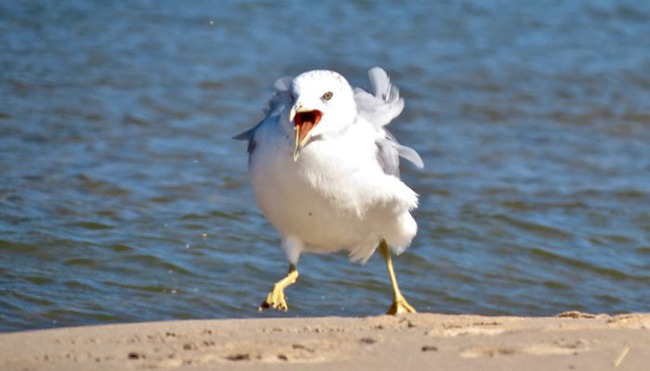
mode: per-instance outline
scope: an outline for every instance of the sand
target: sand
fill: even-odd
[[[385,316],[357,318],[323,317],[318,318],[197,320],[110,325],[68,328],[0,334],[0,370],[136,370],[159,369],[204,370],[242,369],[248,370],[449,370],[650,370],[650,314],[596,315],[568,312],[555,317],[491,317],[472,315],[413,314],[395,317]]]

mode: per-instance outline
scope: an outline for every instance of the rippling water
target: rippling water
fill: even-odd
[[[245,145],[229,138],[257,122],[276,78],[316,68],[336,68],[356,84],[365,84],[367,69],[375,65],[385,67],[406,98],[406,111],[392,126],[396,136],[422,153],[426,167],[421,172],[405,165],[402,176],[422,197],[416,216],[421,230],[412,247],[396,262],[399,281],[410,302],[422,312],[547,315],[573,309],[594,312],[648,311],[650,305],[650,7],[647,2],[617,1],[472,2],[444,1],[433,4],[358,1],[305,4],[269,1],[195,2],[190,3],[146,1],[113,2],[72,0],[57,2],[20,1],[0,3],[0,331],[105,323],[196,318],[380,314],[389,306],[390,292],[382,260],[375,257],[366,265],[349,264],[344,254],[302,257],[300,282],[288,290],[291,312],[257,314],[256,307],[287,265],[274,231],[259,213],[247,182]]]

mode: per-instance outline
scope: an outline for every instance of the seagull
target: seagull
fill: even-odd
[[[352,87],[342,75],[330,70],[315,70],[303,73],[294,78],[286,77],[278,80],[262,121],[253,128],[232,138],[248,141],[249,175],[254,195],[263,214],[281,236],[281,246],[289,260],[289,269],[285,277],[275,283],[259,310],[271,308],[286,311],[288,307],[284,290],[298,279],[298,259],[304,253],[329,253],[343,250],[348,252],[351,260],[365,263],[378,248],[385,261],[393,291],[393,301],[387,314],[416,312],[400,292],[390,254],[402,254],[417,233],[417,224],[410,212],[418,206],[418,195],[400,180],[399,157],[405,158],[419,168],[423,167],[422,159],[415,150],[400,144],[385,127],[403,111],[404,101],[383,69],[376,67],[369,70],[370,91]]]

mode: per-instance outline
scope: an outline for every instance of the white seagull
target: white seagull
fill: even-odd
[[[233,138],[248,141],[249,171],[254,194],[264,215],[281,235],[281,244],[290,263],[287,276],[276,283],[258,310],[272,308],[287,311],[284,288],[296,282],[298,275],[297,265],[301,253],[325,253],[348,250],[351,260],[366,262],[378,247],[385,260],[393,289],[393,302],[387,313],[395,314],[415,311],[400,292],[393,269],[390,253],[401,254],[416,235],[417,225],[410,213],[418,204],[418,195],[399,179],[399,156],[408,160],[420,168],[424,167],[422,160],[415,150],[401,145],[384,127],[403,110],[404,102],[383,69],[376,67],[369,71],[371,92],[358,88],[353,89],[341,74],[328,70],[317,70],[306,72],[294,78],[285,77],[275,82],[276,91],[265,111],[266,116],[257,126]]]

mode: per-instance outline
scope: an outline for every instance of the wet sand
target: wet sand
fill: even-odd
[[[0,334],[0,370],[126,370],[155,369],[212,370],[222,369],[267,370],[307,369],[314,370],[430,370],[434,369],[455,370],[643,370],[650,362],[650,313],[625,314],[613,316],[569,312],[553,317],[491,317],[472,315],[412,314],[398,317],[384,316],[357,318],[323,317],[314,318],[197,320],[92,326]]]

